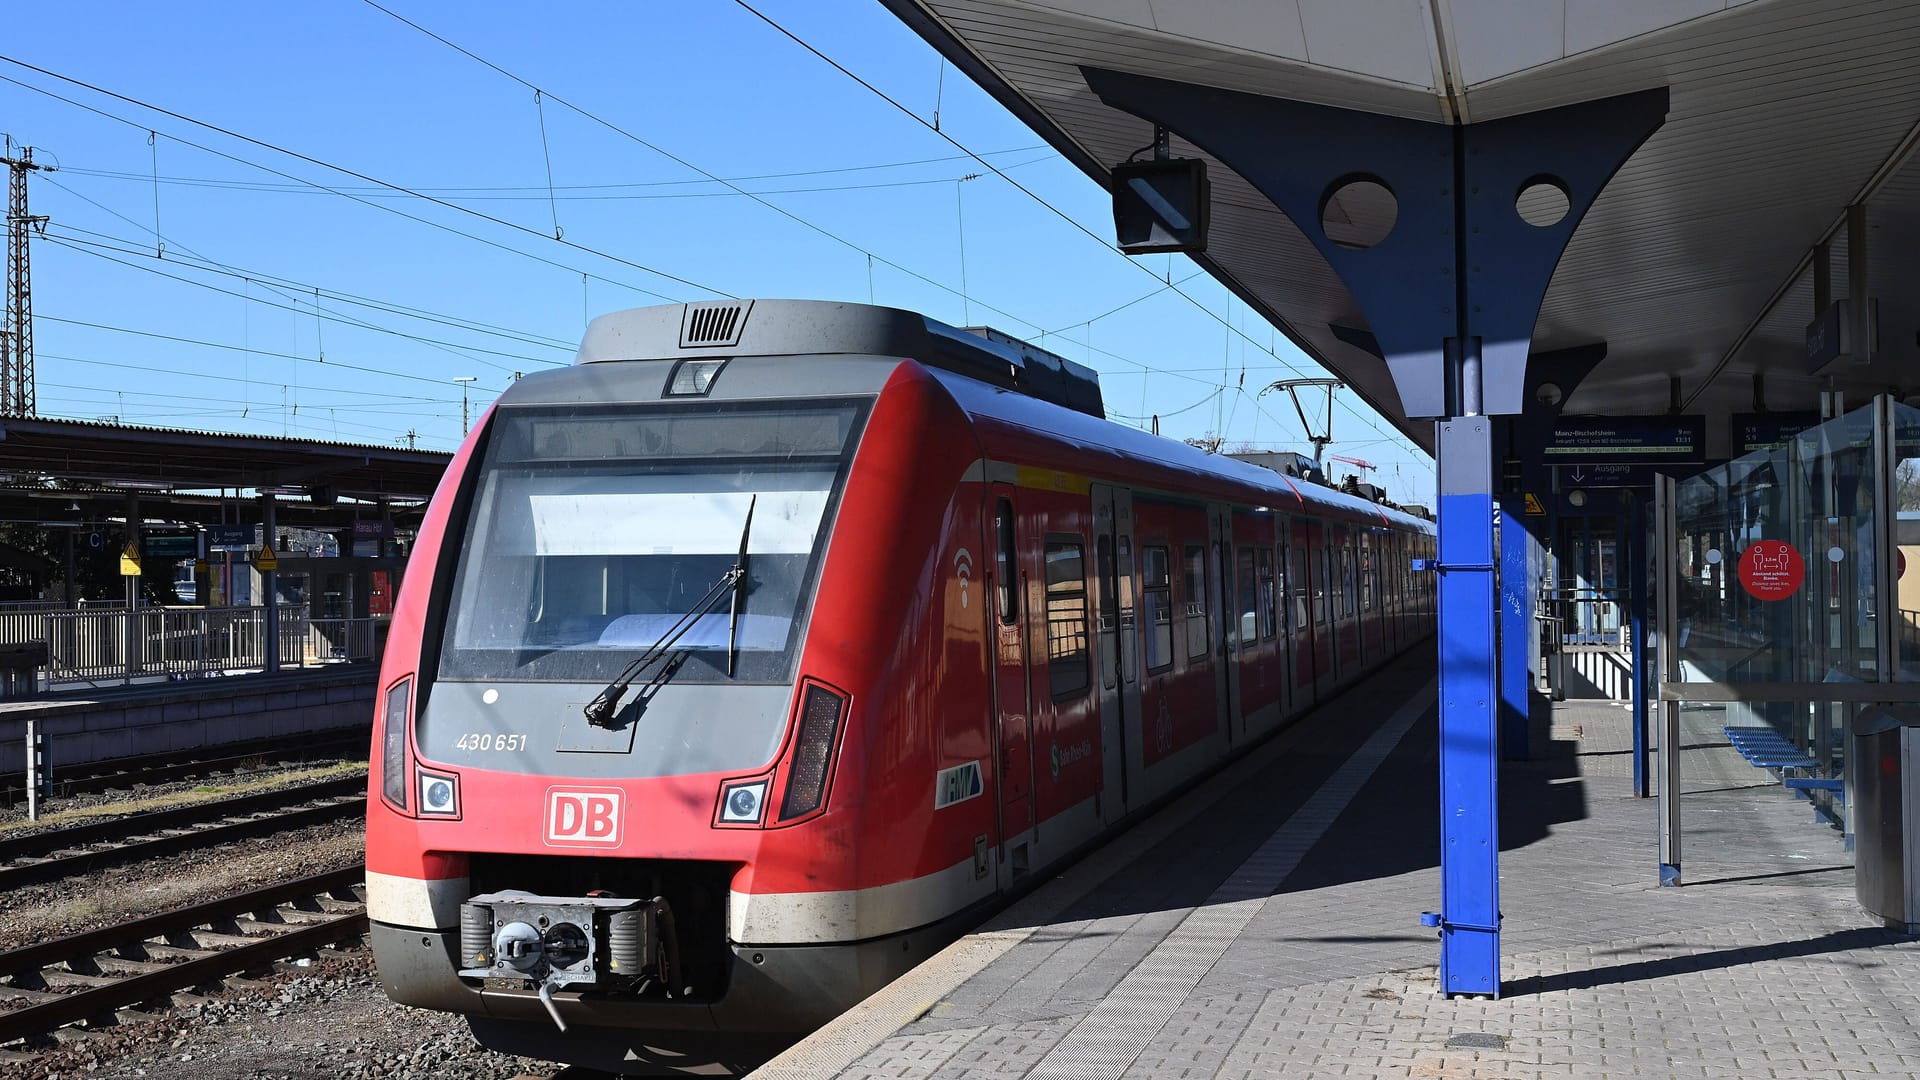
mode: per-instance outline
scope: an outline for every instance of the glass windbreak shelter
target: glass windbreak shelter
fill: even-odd
[[[1679,884],[1683,851],[1688,883],[1724,878],[1805,879],[1852,871],[1857,804],[1848,733],[1864,713],[1919,699],[1920,655],[1920,613],[1899,610],[1896,585],[1905,565],[1893,542],[1897,509],[1920,509],[1920,411],[1885,399],[1682,481],[1662,480],[1656,487],[1654,566],[1661,684],[1659,732],[1663,877]]]

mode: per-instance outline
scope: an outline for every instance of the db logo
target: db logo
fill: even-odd
[[[550,788],[547,793],[545,820],[545,839],[550,844],[558,846],[618,846],[621,841],[624,793],[617,789],[572,789]]]

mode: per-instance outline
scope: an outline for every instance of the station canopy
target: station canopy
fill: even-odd
[[[1473,123],[1659,87],[1670,89],[1667,122],[1633,155],[1585,216],[1552,278],[1535,332],[1534,353],[1605,342],[1608,358],[1566,398],[1565,414],[1727,413],[1813,410],[1830,384],[1853,406],[1880,392],[1920,390],[1920,304],[1911,252],[1920,249],[1920,165],[1912,161],[1920,117],[1920,5],[1903,0],[1163,0],[883,0],[897,15],[1097,181],[1153,139],[1147,121],[1104,104],[1087,86],[1082,66],[1441,123]],[[1208,160],[1213,193],[1210,247],[1197,261],[1422,445],[1432,448],[1431,423],[1406,420],[1384,362],[1335,331],[1367,328],[1362,314],[1328,264],[1282,212],[1220,162]],[[1867,203],[1868,293],[1879,302],[1879,351],[1870,362],[1841,361],[1810,375],[1807,334],[1815,317],[1812,250],[1829,240],[1833,297],[1848,296],[1846,206]],[[1360,193],[1328,204],[1326,231],[1385,232],[1394,200]],[[1726,425],[1710,424],[1708,453],[1728,457]],[[1173,157],[1207,157],[1173,133]]]
[[[284,496],[277,518],[285,525],[338,525],[381,505],[415,512],[431,495],[451,457],[446,452],[269,436],[232,434],[31,417],[0,418],[0,520],[43,522],[121,515],[129,494],[139,497],[144,516],[182,521],[222,521],[222,492]]]

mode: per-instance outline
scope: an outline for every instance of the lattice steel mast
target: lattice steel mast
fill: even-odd
[[[36,411],[31,312],[29,230],[44,231],[48,216],[28,214],[27,173],[53,168],[33,161],[33,147],[16,147],[10,136],[5,143],[6,153],[0,159],[9,169],[9,196],[7,220],[6,293],[4,320],[0,320],[0,416],[33,416]]]

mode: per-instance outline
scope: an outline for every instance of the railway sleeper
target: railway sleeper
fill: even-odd
[[[202,948],[216,953],[254,943],[260,938],[216,931],[195,929],[181,932],[181,936],[189,938]]]
[[[180,962],[206,958],[217,954],[220,950],[173,944],[169,942],[147,942],[140,947],[148,957],[158,960],[169,960]]]
[[[269,936],[282,933],[289,929],[334,921],[335,916],[319,913],[294,911],[278,913],[274,918],[242,918],[237,924],[241,931],[251,936]]]
[[[78,972],[56,968],[42,969],[41,979],[48,988],[79,988],[84,989],[115,984],[121,981],[125,976],[119,976]]]
[[[173,965],[145,960],[132,959],[108,954],[102,954],[89,959],[87,963],[100,973],[117,973],[123,975],[133,975],[148,974],[164,970]],[[68,965],[70,971],[78,961],[70,961]]]

